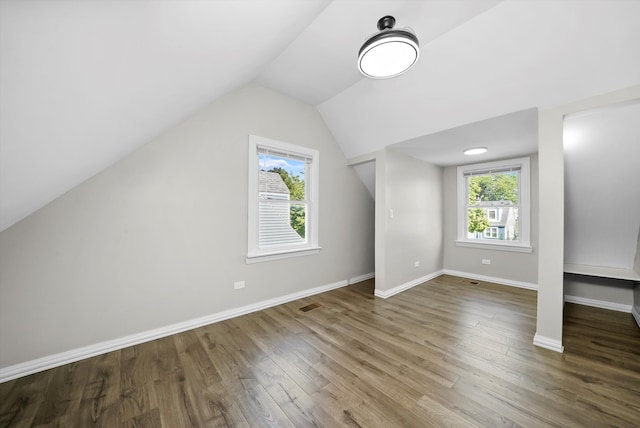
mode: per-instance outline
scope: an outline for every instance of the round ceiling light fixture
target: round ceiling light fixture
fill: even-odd
[[[383,79],[397,76],[409,70],[417,61],[419,57],[419,41],[411,28],[393,29],[396,21],[393,16],[384,16],[378,21],[377,26],[379,32],[370,37],[359,50],[358,59],[358,67],[361,73],[368,77],[376,79]]]
[[[485,153],[488,151],[487,147],[475,147],[477,148],[473,148],[465,149],[463,152],[464,155],[477,155]]]

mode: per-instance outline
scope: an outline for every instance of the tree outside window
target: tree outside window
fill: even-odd
[[[468,238],[475,239],[485,239],[517,240],[519,234],[517,229],[518,221],[518,207],[519,171],[514,171],[499,173],[490,173],[467,176],[468,190],[467,228],[469,234]],[[491,227],[492,234],[483,233]]]
[[[530,160],[527,156],[513,159],[494,161],[462,166],[457,167],[457,233],[456,246],[496,249],[510,251],[531,253],[532,249],[530,245]]]
[[[267,163],[272,164],[279,161],[284,163],[289,166],[289,171],[281,167],[270,167],[267,172],[278,173],[289,190],[290,194],[290,200],[295,201],[305,201],[305,195],[304,168],[304,163],[300,161],[291,160],[260,155],[260,164]],[[290,204],[290,225],[298,234],[301,238],[305,239],[306,230],[305,223],[306,213],[303,205]]]

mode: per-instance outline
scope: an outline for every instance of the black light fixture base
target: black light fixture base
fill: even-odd
[[[385,30],[386,29],[390,29],[394,27],[396,22],[395,18],[392,16],[385,16],[381,18],[380,18],[377,24],[377,27],[379,31]]]

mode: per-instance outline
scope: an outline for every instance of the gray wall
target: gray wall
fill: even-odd
[[[225,96],[150,143],[0,234],[0,368],[61,352],[181,322],[374,272],[374,201],[344,157],[315,108],[259,86],[250,85]],[[320,150],[320,201],[319,242],[323,249],[320,254],[248,265],[244,262],[247,249],[247,179],[248,133]],[[233,281],[246,280],[246,288],[234,291]]]
[[[634,271],[640,274],[640,231],[639,229],[637,240],[636,251],[634,261]]]
[[[640,153],[640,101],[578,113],[564,119],[565,209],[564,263],[632,269],[636,252],[638,231],[640,227],[640,186],[630,184],[640,182],[640,169],[638,165]]]
[[[640,283],[637,283],[634,288],[633,307],[634,316],[636,317],[636,321],[640,327]],[[634,269],[636,273],[640,274],[640,230],[639,232],[637,246],[635,260],[634,265]]]
[[[637,233],[640,223],[640,189],[636,186],[627,186],[620,192],[620,183],[640,183],[640,171],[637,167],[637,160],[640,156],[640,123],[637,119],[640,115],[640,103],[636,102],[585,111],[564,118],[563,139],[565,170],[565,212],[564,259],[565,263],[632,269],[638,243]],[[633,301],[633,282],[614,279],[565,274],[564,281],[564,295],[630,306]]]
[[[441,270],[443,265],[442,253],[443,203],[443,172],[442,168],[388,149],[378,153],[376,162],[376,291],[389,290]],[[419,261],[419,267],[414,266],[415,261]],[[389,214],[393,209],[393,219]]]
[[[564,295],[617,304],[624,305],[628,308],[633,300],[633,287],[634,283],[631,281],[608,278],[569,274],[564,274]]]
[[[637,323],[640,328],[640,284],[636,284],[634,288],[633,310],[633,313]]]
[[[497,278],[502,280],[522,282],[535,285],[537,281],[538,259],[537,251],[538,247],[538,159],[537,155],[530,155],[531,223],[531,245],[533,249],[533,253],[524,253],[496,250],[461,247],[454,245],[457,238],[457,167],[447,167],[444,171],[444,206],[446,215],[444,221],[444,269],[449,270]],[[481,264],[482,259],[492,260],[490,265]],[[562,217],[558,220],[562,222]]]

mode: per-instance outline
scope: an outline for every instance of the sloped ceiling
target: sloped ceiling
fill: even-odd
[[[550,107],[640,83],[640,27],[637,23],[640,16],[640,1],[569,1],[505,1],[446,33],[422,47],[420,61],[411,71],[397,78],[382,81],[362,79],[344,91],[319,105],[319,109],[347,157],[354,157],[392,144],[478,121],[534,107]],[[420,35],[420,16],[409,19]]]
[[[640,83],[640,2],[635,0],[551,1],[460,0],[456,1],[343,0],[95,1],[10,1],[0,1],[0,230],[4,229],[157,136],[223,94],[254,81],[316,106],[348,158],[464,125],[535,108],[556,105]],[[361,78],[354,65],[360,43],[376,31],[376,21],[385,14],[395,15],[398,27],[411,26],[421,40],[421,61],[408,73],[392,80],[376,81]],[[459,133],[440,133],[438,139],[426,138],[422,144],[438,144],[447,151],[447,139]],[[457,162],[452,150],[447,162]]]

